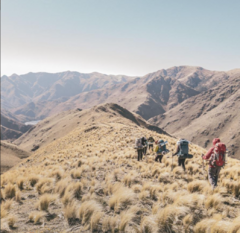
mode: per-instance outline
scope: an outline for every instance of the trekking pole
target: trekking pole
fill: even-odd
[[[172,160],[171,171],[173,171],[173,152],[172,155]]]

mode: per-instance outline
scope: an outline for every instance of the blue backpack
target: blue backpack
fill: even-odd
[[[189,150],[189,142],[186,140],[180,140],[179,143],[180,150],[178,154],[178,155],[180,158],[184,158],[188,156]]]
[[[165,143],[162,147],[161,144],[164,143],[163,139],[162,141],[161,139],[158,143],[158,148],[159,146],[157,153],[162,153],[160,152],[166,151],[166,145]]]

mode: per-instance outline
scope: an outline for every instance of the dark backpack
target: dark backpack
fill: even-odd
[[[148,140],[144,137],[142,137],[142,145],[145,146],[147,141]]]
[[[180,150],[178,154],[178,155],[180,158],[184,158],[188,155],[189,149],[189,142],[186,140],[180,140],[179,144],[179,148]]]
[[[214,150],[210,160],[211,164],[212,165],[216,167],[223,167],[225,164],[226,149],[226,145],[222,143],[217,143],[214,148]]]

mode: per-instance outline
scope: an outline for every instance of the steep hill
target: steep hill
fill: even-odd
[[[4,199],[1,204],[1,231],[6,230],[10,232],[112,232],[140,233],[171,232],[180,233],[184,232],[193,233],[212,232],[231,233],[238,232],[240,228],[239,220],[240,192],[240,161],[229,158],[227,166],[221,170],[219,181],[219,187],[213,191],[206,180],[207,168],[202,166],[201,155],[205,150],[193,144],[190,145],[190,151],[194,156],[193,160],[186,160],[186,173],[178,165],[175,157],[172,164],[171,152],[163,157],[163,163],[154,162],[155,153],[149,151],[142,161],[138,162],[136,158],[136,152],[133,147],[135,138],[143,135],[148,136],[152,135],[156,139],[167,139],[170,152],[175,148],[176,140],[164,134],[159,134],[142,126],[137,118],[115,105],[95,107],[88,122],[83,115],[79,120],[85,121],[85,125],[78,125],[70,132],[50,143],[42,146],[29,157],[27,161],[23,161],[1,177],[1,193]],[[65,121],[67,125],[72,121]]]
[[[106,87],[111,85],[128,81],[133,78],[127,76],[121,75],[109,75],[101,74],[96,72],[88,74],[66,71],[68,72],[54,73],[30,73],[23,75],[19,75],[15,74],[10,76],[5,76],[1,77],[1,100],[2,108],[8,109],[17,108],[23,105],[31,102],[40,101],[51,101],[63,98],[68,98],[83,92],[89,91]]]
[[[66,111],[54,116],[47,118],[40,122],[36,125],[29,131],[13,142],[17,145],[19,145],[23,148],[28,151],[33,151],[38,149],[38,148],[48,144],[57,139],[64,136],[73,130],[78,127],[82,127],[89,124],[93,125],[96,122],[102,122],[106,121],[115,122],[121,122],[127,124],[131,122],[142,127],[150,129],[156,131],[160,133],[166,133],[159,128],[150,125],[143,119],[139,116],[132,113],[118,105],[109,103],[104,105],[97,106],[91,109],[81,110],[82,109],[77,109]]]
[[[218,137],[222,139],[222,141],[226,143],[233,156],[240,159],[240,154],[239,156],[240,148],[239,146],[240,142],[240,88],[240,77],[232,77],[213,88],[196,96],[189,98],[181,104],[165,113],[149,120],[149,122],[162,128],[173,135],[180,137],[185,137],[201,146],[208,148],[211,144],[211,139],[214,137]]]
[[[22,161],[22,159],[26,158],[30,156],[30,153],[24,150],[17,146],[7,142],[1,140],[0,146],[1,154],[1,174],[5,172],[14,166]]]
[[[22,123],[17,120],[12,114],[7,114],[9,113],[1,109],[1,140],[13,139],[17,139],[19,137],[24,133],[28,131],[31,127],[32,126],[22,124]]]

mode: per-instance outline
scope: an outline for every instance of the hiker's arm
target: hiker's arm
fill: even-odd
[[[179,144],[176,149],[176,152],[172,155],[174,156],[178,154],[180,150]]]
[[[210,148],[206,154],[206,155],[202,157],[204,160],[208,160],[211,156],[213,152],[214,148]]]
[[[156,146],[155,151],[156,153],[158,151],[159,147],[160,146]]]

